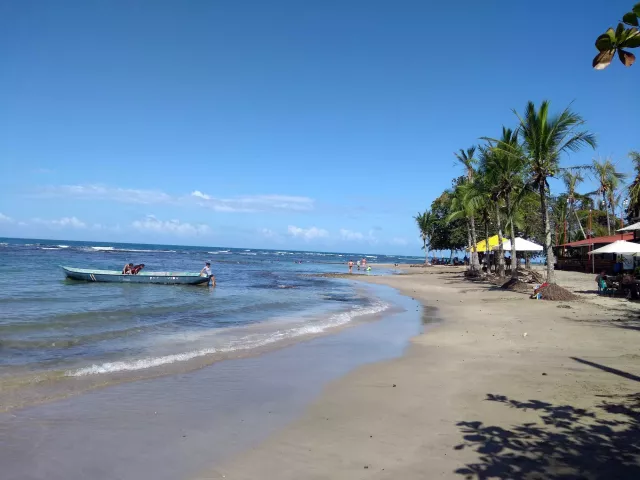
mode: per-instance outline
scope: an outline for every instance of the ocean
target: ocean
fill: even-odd
[[[254,354],[270,347],[289,344],[336,329],[374,318],[394,307],[369,289],[344,280],[322,277],[316,274],[347,271],[345,262],[365,257],[371,263],[396,263],[421,262],[420,258],[350,253],[130,244],[0,238],[0,390],[10,394],[1,399],[5,408],[27,403],[29,395],[55,397],[76,389],[175,372],[206,365],[221,359]],[[60,266],[120,270],[126,262],[144,263],[149,271],[199,271],[210,260],[218,284],[215,289],[208,287],[88,283],[66,280]],[[23,393],[36,387],[46,389],[45,394]],[[374,269],[370,274],[390,273],[382,269]]]

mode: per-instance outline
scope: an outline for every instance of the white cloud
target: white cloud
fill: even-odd
[[[377,244],[378,240],[374,234],[374,230],[372,228],[367,234],[363,233],[346,229],[340,229],[340,236],[343,240],[352,241],[364,241],[370,244]]]
[[[404,246],[408,244],[407,240],[403,238],[398,237],[394,237],[394,238],[390,240],[390,243],[394,245]]]
[[[263,195],[245,196],[230,198],[217,198],[197,190],[191,193],[191,197],[195,198],[200,206],[213,209],[214,211],[227,212],[255,212],[280,210],[289,211],[307,211],[313,209],[314,205],[314,200],[310,198],[306,197],[279,195]]]
[[[360,232],[351,231],[346,229],[341,229],[340,232],[340,236],[344,239],[354,241],[352,240],[359,241],[364,240],[365,236]]]
[[[148,232],[164,233],[185,236],[195,236],[207,234],[211,232],[210,226],[203,224],[197,224],[183,223],[178,220],[173,220],[163,221],[158,219],[152,215],[148,215],[144,220],[137,220],[132,223],[132,226],[139,231]]]
[[[126,203],[150,204],[167,203],[171,203],[175,200],[171,195],[158,191],[120,188],[107,187],[99,185],[63,185],[43,188],[42,193],[46,195],[105,200],[111,200]]]
[[[74,216],[75,217],[64,217],[59,219],[49,220],[45,220],[37,218],[33,219],[33,222],[51,227],[58,228],[72,228],[83,229],[87,227],[86,223],[85,223]]]
[[[13,223],[14,221],[12,218],[0,212],[0,223]]]
[[[289,235],[298,238],[302,238],[306,240],[312,240],[312,239],[328,237],[329,233],[326,230],[315,227],[311,227],[307,229],[302,228],[295,226],[288,226],[288,231]]]
[[[268,238],[273,238],[278,236],[278,234],[272,230],[267,228],[263,228],[258,231],[263,237]]]
[[[174,195],[155,190],[117,188],[99,185],[63,185],[61,186],[50,186],[41,190],[41,194],[47,196],[56,196],[111,201],[139,204],[169,204],[183,206],[198,206],[220,212],[256,212],[279,211],[308,211],[314,209],[314,200],[309,197],[281,195],[263,195],[243,196],[228,198],[219,198],[198,190],[186,195]]]

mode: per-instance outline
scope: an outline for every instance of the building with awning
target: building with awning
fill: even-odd
[[[616,253],[597,253],[593,255],[589,255],[590,250],[591,251],[620,240],[629,241],[634,241],[635,231],[625,231],[617,234],[590,238],[567,243],[554,247],[554,254],[556,258],[555,268],[562,270],[580,271],[586,273],[593,273],[601,271],[613,272],[614,267],[618,260]]]

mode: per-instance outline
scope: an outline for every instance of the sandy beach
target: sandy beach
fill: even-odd
[[[387,285],[434,308],[442,321],[414,339],[402,358],[364,366],[330,384],[301,417],[256,447],[198,475],[199,479],[349,479],[516,478],[531,479],[554,478],[640,478],[640,415],[638,389],[640,371],[638,304],[594,295],[595,283],[590,275],[558,272],[558,283],[581,295],[577,302],[532,301],[525,295],[501,290],[486,283],[464,281],[460,268],[402,268],[404,275],[356,277],[360,281]]]

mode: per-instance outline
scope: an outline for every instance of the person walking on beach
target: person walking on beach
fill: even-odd
[[[354,263],[351,259],[348,263],[349,273],[352,273],[353,265],[354,267]]]
[[[201,276],[205,276],[209,278],[209,283],[211,286],[215,286],[215,276],[212,275],[212,272],[210,266],[210,262],[205,262],[205,267],[201,270],[200,274]]]

